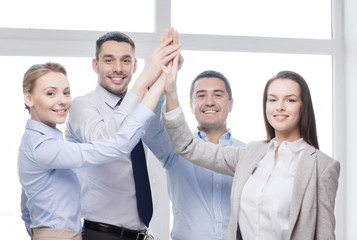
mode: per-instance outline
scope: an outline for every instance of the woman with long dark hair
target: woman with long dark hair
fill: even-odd
[[[231,215],[227,239],[250,239],[278,240],[293,239],[297,240],[320,239],[335,239],[335,223],[334,208],[340,170],[339,162],[322,153],[319,149],[314,112],[308,85],[300,75],[291,71],[282,71],[268,81],[264,89],[263,102],[264,115],[267,137],[266,141],[259,141],[248,144],[246,148],[223,147],[193,138],[190,130],[186,123],[178,102],[175,80],[176,76],[172,76],[165,86],[167,97],[166,110],[163,114],[165,125],[175,151],[184,158],[194,163],[221,173],[234,176],[231,199]]]

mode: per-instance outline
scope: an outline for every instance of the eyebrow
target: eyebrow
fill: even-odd
[[[287,95],[283,97],[293,97],[291,96],[295,97],[299,97],[298,96],[294,94],[289,94],[291,95]],[[268,94],[268,96],[278,97],[276,96],[278,95],[272,94]]]
[[[107,55],[103,55],[102,58],[114,57],[114,55],[112,54],[105,54]],[[132,58],[132,56],[128,54],[126,55],[124,55],[120,58]]]
[[[197,90],[196,93],[196,95],[200,93],[204,93],[209,91],[206,90]],[[225,91],[220,89],[216,89],[212,91],[214,92],[217,93],[215,92],[224,93]]]

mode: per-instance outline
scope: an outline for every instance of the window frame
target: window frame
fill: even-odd
[[[340,160],[344,164],[346,147],[345,134],[345,119],[346,114],[345,101],[345,81],[344,22],[343,15],[344,9],[344,1],[332,0],[332,39],[303,39],[241,36],[180,34],[180,43],[185,50],[210,51],[246,52],[267,53],[286,53],[331,55],[333,60],[332,64],[333,104],[332,108],[333,122],[333,157]],[[0,56],[44,56],[67,57],[94,57],[95,40],[105,31],[47,30],[40,29],[0,28]],[[137,47],[136,54],[138,58],[147,59],[151,52],[157,45],[160,36],[171,24],[171,0],[156,0],[155,9],[155,31],[151,33],[125,32],[135,41]],[[341,175],[336,207],[337,239],[345,239],[345,208],[342,200],[345,195],[345,177]],[[161,216],[169,211],[168,197],[161,193],[159,197],[163,202],[162,208],[155,214]],[[159,224],[160,234],[169,236],[169,227],[162,228]],[[166,179],[164,174],[158,171],[153,174],[155,179]],[[161,219],[161,224],[167,222]]]

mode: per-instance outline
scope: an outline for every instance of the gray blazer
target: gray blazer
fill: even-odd
[[[326,240],[335,239],[335,219],[334,212],[335,200],[340,170],[340,165],[338,161],[334,160],[320,151],[309,145],[304,151],[302,158],[299,163],[295,176],[290,210],[289,229],[289,239],[298,240]],[[244,148],[224,147],[195,138],[194,139],[181,111],[180,117],[173,119],[168,119],[164,117],[164,123],[172,144],[175,151],[184,158],[196,164],[221,173],[234,176],[231,195],[231,214],[227,237],[228,240],[242,239],[239,228],[238,221],[241,193],[246,182],[251,174],[265,154],[267,149],[267,143],[263,141],[250,143]]]

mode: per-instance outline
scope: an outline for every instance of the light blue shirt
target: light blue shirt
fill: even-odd
[[[225,239],[230,216],[230,199],[233,177],[216,173],[210,170],[197,166],[177,155],[172,148],[165,129],[162,125],[162,118],[159,122],[155,117],[147,131],[146,136],[159,132],[156,139],[156,144],[152,144],[150,148],[166,170],[169,196],[172,203],[172,211],[174,215],[173,227],[171,233],[172,240],[195,240],[199,239],[212,240],[221,240]],[[245,144],[233,138],[229,130],[221,136],[219,143],[223,146],[229,146],[244,147]],[[200,138],[205,141],[208,141],[205,133],[196,129],[194,136]]]
[[[147,228],[140,218],[137,210],[135,186],[131,161],[130,154],[120,156],[116,161],[96,166],[89,166],[76,170],[77,175],[81,186],[81,215],[84,219],[93,221],[106,223],[135,230],[142,230]],[[66,130],[66,140],[73,142],[86,142],[109,137],[113,132],[118,131],[111,122],[118,106],[119,97],[109,92],[98,84],[95,90],[83,96],[76,98],[73,102],[67,123]],[[125,112],[136,111],[141,99],[131,92],[128,92],[118,108],[126,108]],[[143,137],[143,142],[146,143],[148,138],[150,142],[151,137],[147,138]]]
[[[140,104],[135,111],[130,116],[125,112],[118,110],[113,117],[119,120],[111,122],[120,130],[113,136],[99,141],[91,142],[87,144],[77,144],[63,141],[63,135],[61,131],[50,127],[40,122],[32,120],[28,120],[25,131],[19,148],[18,163],[18,173],[23,192],[21,201],[22,217],[25,222],[27,229],[41,227],[70,229],[79,232],[81,231],[79,193],[80,195],[80,186],[76,175],[71,168],[80,168],[80,167],[100,164],[116,160],[120,156],[129,154],[133,148],[144,134],[147,127],[154,114],[151,110]]]

